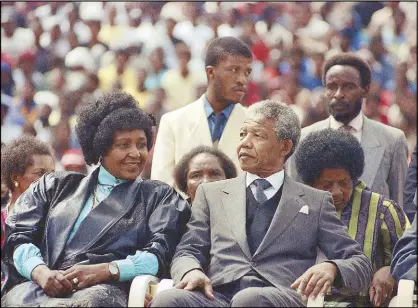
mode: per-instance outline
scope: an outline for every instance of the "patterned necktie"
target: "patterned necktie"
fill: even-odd
[[[348,132],[351,132],[352,126],[350,125],[344,125],[342,126],[338,129],[343,130],[344,130]]]
[[[271,185],[267,180],[263,179],[258,179],[253,182],[256,188],[256,192],[254,197],[255,197],[257,201],[261,204],[267,201],[268,200],[266,195],[264,191],[269,188],[271,187]]]
[[[222,129],[224,122],[226,118],[224,114],[225,113],[221,113],[218,115],[213,116],[214,125],[212,135],[212,141],[214,142],[220,139],[222,134]]]

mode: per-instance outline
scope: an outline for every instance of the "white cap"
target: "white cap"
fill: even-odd
[[[81,20],[86,21],[103,21],[105,14],[102,3],[100,2],[81,2],[80,5],[79,9],[80,15]]]
[[[55,94],[50,91],[38,91],[34,96],[34,101],[38,106],[47,105],[54,109],[58,107],[59,99],[59,97]]]
[[[65,58],[65,66],[69,68],[80,67],[82,67],[87,70],[91,70],[94,69],[94,60],[91,54],[89,48],[80,46],[75,48],[68,53]]]
[[[3,105],[7,107],[8,108],[10,108],[12,103],[12,97],[3,93],[1,93],[1,105]]]

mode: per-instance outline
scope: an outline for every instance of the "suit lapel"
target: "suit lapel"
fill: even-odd
[[[91,211],[81,223],[77,232],[65,248],[67,257],[77,254],[88,249],[103,236],[106,232],[108,230],[132,208],[136,201],[135,195],[142,180],[138,179],[134,182],[129,182],[121,184],[114,188],[109,196],[102,201],[98,206]],[[127,187],[129,187],[128,193],[127,191]]]
[[[92,174],[84,178],[80,183],[80,184],[73,194],[68,198],[57,204],[55,208],[53,209],[47,222],[46,233],[46,242],[47,252],[49,259],[49,265],[52,267],[55,263],[63,250],[66,244],[71,231],[84,205],[94,186],[97,182],[97,178],[99,169],[98,167]]]
[[[362,139],[361,144],[363,148],[365,156],[365,166],[364,171],[360,179],[366,183],[370,187],[372,187],[376,175],[384,153],[384,147],[380,143],[376,137],[376,131],[373,127],[371,122],[368,118],[364,116],[363,119],[364,119],[362,133]]]
[[[204,103],[202,98],[201,98],[195,102],[193,108],[190,112],[190,117],[186,120],[190,121],[190,129],[188,132],[188,136],[196,136],[193,138],[187,139],[189,144],[195,139],[196,145],[201,145],[201,144],[209,146],[213,146],[209,125],[204,108]]]
[[[273,217],[272,221],[268,230],[260,245],[254,255],[254,257],[262,252],[266,248],[278,237],[283,233],[292,222],[297,215],[304,204],[300,198],[304,193],[296,186],[294,181],[286,174],[285,175],[283,186],[282,196],[279,202],[278,207]]]
[[[237,242],[243,251],[246,256],[251,260],[251,255],[248,244],[246,233],[246,195],[245,174],[244,174],[231,181],[229,185],[224,188],[223,192],[222,201],[222,205],[225,211],[230,222],[231,229],[235,237]]]
[[[234,107],[232,112],[227,122],[221,137],[219,141],[219,148],[230,157],[236,157],[237,148],[239,140],[239,133],[242,125],[245,119],[246,113],[246,109],[242,106],[240,104],[236,104]]]

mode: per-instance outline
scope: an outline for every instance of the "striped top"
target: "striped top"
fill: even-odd
[[[409,220],[401,207],[393,201],[385,198],[383,196],[373,192],[361,180],[354,188],[350,202],[337,214],[348,228],[348,232],[349,236],[357,241],[362,247],[365,254],[371,261],[374,272],[384,266],[390,266],[393,249],[396,243],[401,237],[404,231],[410,227]]]

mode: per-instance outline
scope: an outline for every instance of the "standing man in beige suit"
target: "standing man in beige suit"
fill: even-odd
[[[151,175],[152,179],[162,181],[174,186],[173,172],[175,164],[180,160],[185,153],[200,145],[214,146],[226,154],[232,160],[240,171],[236,152],[236,148],[239,141],[239,131],[245,116],[245,108],[239,103],[246,93],[252,69],[252,52],[246,44],[237,38],[229,37],[223,37],[212,40],[208,46],[205,61],[208,86],[206,93],[196,101],[177,110],[165,114],[161,119],[155,145]]]
[[[367,97],[371,82],[371,72],[369,64],[356,55],[348,53],[341,53],[326,61],[322,76],[329,107],[330,114],[329,118],[311,125],[302,129],[301,140],[311,132],[330,128],[347,130],[360,142],[365,154],[365,168],[360,180],[366,183],[372,191],[379,193],[403,206],[403,195],[408,165],[407,157],[408,153],[407,141],[404,133],[398,129],[367,118],[361,111],[363,99]],[[294,180],[301,181],[300,177],[297,173],[294,162],[291,158],[288,173]]]

